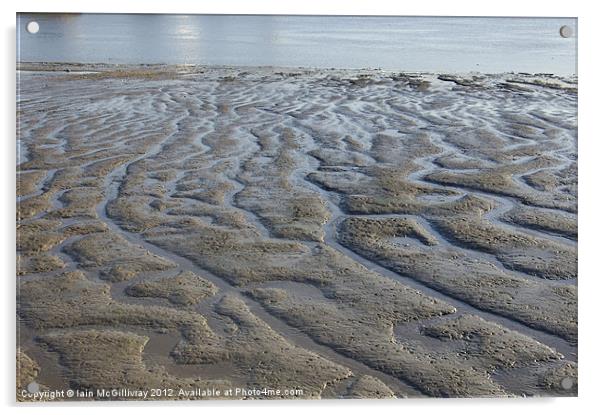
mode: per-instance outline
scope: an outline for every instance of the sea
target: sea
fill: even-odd
[[[345,16],[127,14],[42,14],[20,13],[17,17],[17,62],[111,63],[120,64],[183,64],[333,68],[379,68],[387,70],[460,73],[471,72],[493,73],[508,72],[548,73],[560,75],[577,74],[577,18],[493,17]],[[27,22],[38,22],[39,31],[33,35],[26,30]],[[561,26],[568,26],[573,34],[569,37],[561,37]]]

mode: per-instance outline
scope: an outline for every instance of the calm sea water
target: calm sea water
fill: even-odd
[[[448,72],[497,72],[514,71],[555,73],[564,75],[576,73],[577,37],[563,38],[558,34],[561,25],[570,25],[576,33],[577,20],[570,18],[465,18],[443,17],[338,17],[316,16],[256,16],[65,14],[18,14],[17,19],[17,61],[104,63],[175,63],[258,66],[262,65],[351,68],[381,68],[394,70]],[[24,28],[31,19],[40,23],[40,31],[33,36]]]

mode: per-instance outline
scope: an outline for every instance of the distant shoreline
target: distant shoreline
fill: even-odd
[[[533,73],[518,71],[487,73],[475,71],[464,72],[444,71],[409,71],[401,69],[397,70],[374,68],[332,68],[310,67],[266,65],[255,66],[235,65],[174,64],[161,63],[141,64],[93,63],[50,62],[16,62],[16,71],[49,72],[100,72],[123,71],[138,71],[142,69],[152,71],[179,74],[193,73],[199,70],[227,70],[273,72],[282,71],[294,71],[336,73],[371,73],[417,75],[434,75],[477,76],[496,77],[509,75],[547,78],[559,80],[571,84],[576,84],[578,78],[577,74],[569,75],[562,75],[551,73]]]

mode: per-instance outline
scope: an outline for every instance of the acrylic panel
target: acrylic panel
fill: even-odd
[[[17,401],[315,399],[577,396],[577,18],[561,18],[92,14],[17,14]]]

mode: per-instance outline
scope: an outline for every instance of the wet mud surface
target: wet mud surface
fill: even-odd
[[[577,79],[525,74],[471,75],[402,74],[375,70],[324,70],[261,68],[21,64],[17,115],[20,157],[17,174],[18,391],[35,380],[41,389],[264,388],[303,390],[302,399],[356,398],[515,396],[574,396],[577,392]],[[191,397],[162,396],[148,399],[195,399]]]

